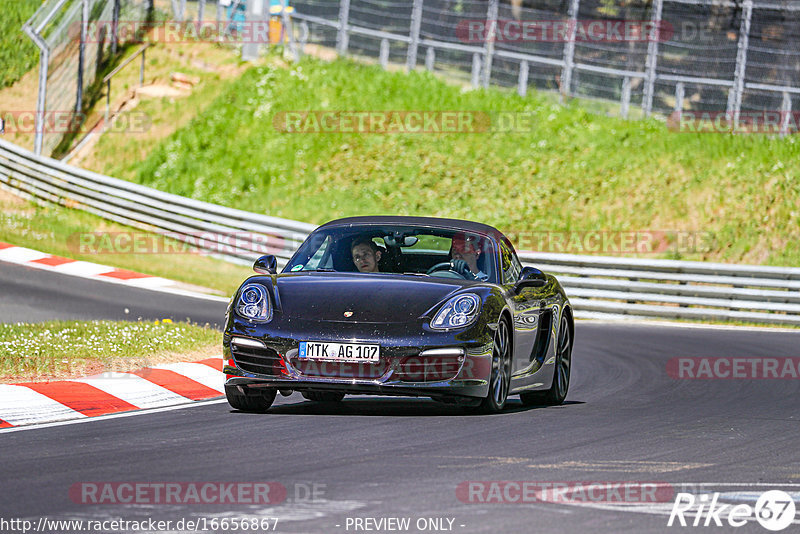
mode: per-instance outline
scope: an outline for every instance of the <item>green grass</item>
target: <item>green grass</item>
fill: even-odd
[[[38,63],[38,49],[30,38],[21,31],[22,24],[29,19],[42,4],[41,0],[3,0],[0,4],[0,88],[12,85]]]
[[[81,233],[109,232],[112,236],[119,232],[130,232],[147,237],[153,237],[148,233],[106,221],[92,214],[56,206],[41,207],[31,203],[12,199],[7,193],[0,196],[0,241],[66,257],[127,269],[212,289],[225,296],[231,295],[242,281],[253,272],[250,268],[215,259],[205,255],[186,253],[159,254],[151,253],[129,253],[130,249],[100,246],[100,237],[92,243],[98,243],[98,255],[89,250],[82,254],[79,247]],[[175,247],[175,250],[185,250],[185,247]]]
[[[551,98],[533,93],[524,98],[505,90],[473,91],[450,85],[425,72],[393,73],[343,60],[327,63],[308,58],[287,69],[268,64],[250,69],[192,121],[163,141],[144,161],[127,160],[114,165],[115,174],[169,192],[257,212],[316,223],[343,216],[378,213],[461,217],[485,221],[522,241],[530,232],[668,230],[712,233],[714,246],[700,252],[672,253],[666,257],[780,265],[800,264],[800,173],[795,163],[800,156],[800,144],[792,137],[781,139],[764,136],[674,133],[658,120],[630,121],[592,114],[575,100],[565,107],[554,104]],[[276,131],[272,121],[277,112],[296,110],[456,110],[525,112],[534,116],[533,130],[519,133],[421,134],[293,134]]]
[[[78,321],[54,321],[32,324],[0,324],[0,376],[5,380],[36,380],[46,378],[72,377],[109,371],[125,372],[155,364],[158,359],[168,356],[174,357],[184,354],[191,355],[203,350],[208,351],[221,343],[220,333],[210,327],[164,320],[152,322]]]

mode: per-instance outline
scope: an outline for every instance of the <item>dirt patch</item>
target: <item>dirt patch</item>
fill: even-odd
[[[172,85],[156,84],[146,85],[135,89],[136,97],[164,98],[162,97],[178,98],[187,96],[192,93],[190,89],[176,87]]]

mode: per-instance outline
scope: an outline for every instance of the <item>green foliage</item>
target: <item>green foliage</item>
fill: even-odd
[[[168,319],[162,321],[149,322],[97,321],[54,321],[32,324],[0,324],[0,376],[22,380],[61,375],[78,376],[84,373],[133,370],[153,364],[148,359],[163,353],[176,354],[207,348],[221,342],[219,332],[210,327],[184,323],[175,323]]]
[[[532,248],[524,237],[542,231],[651,230],[710,232],[714,237],[711,249],[676,253],[670,257],[795,265],[800,259],[800,242],[797,238],[800,209],[800,172],[794,163],[800,158],[800,146],[793,137],[782,139],[758,135],[672,133],[658,120],[628,121],[589,113],[579,102],[560,107],[547,97],[534,94],[524,98],[505,90],[475,91],[447,84],[425,72],[391,72],[343,60],[327,63],[308,58],[290,67],[261,66],[250,69],[205,111],[156,147],[143,162],[127,162],[122,174],[165,191],[261,213],[317,223],[343,216],[379,213],[460,217],[489,223],[516,237],[518,248]],[[283,133],[272,124],[278,112],[295,110],[453,110],[521,112],[534,120],[528,131],[479,133],[366,134],[362,133]]]
[[[21,27],[35,12],[41,4],[41,0],[3,0],[0,4],[0,88],[12,85],[37,64],[38,58],[38,50],[33,41],[22,32]]]

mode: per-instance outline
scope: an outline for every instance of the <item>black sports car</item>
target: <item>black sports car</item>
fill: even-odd
[[[509,395],[519,394],[523,404],[562,404],[569,386],[574,325],[570,302],[556,278],[530,266],[523,268],[509,240],[492,226],[467,221],[421,217],[382,216],[346,218],[327,223],[312,232],[278,275],[275,256],[264,256],[255,262],[256,275],[247,279],[232,298],[227,315],[223,343],[226,398],[233,408],[245,411],[267,411],[279,390],[284,396],[299,390],[309,401],[340,402],[346,394],[421,396],[496,412],[502,410]]]

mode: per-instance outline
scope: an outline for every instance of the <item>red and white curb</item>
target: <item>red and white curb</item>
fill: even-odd
[[[221,372],[222,358],[210,358],[198,362],[164,364],[128,373],[105,373],[91,377],[50,382],[39,382],[8,385],[0,384],[0,428],[4,428],[71,420],[142,409],[160,408],[220,397],[224,392],[225,375]]]
[[[61,257],[27,248],[0,242],[0,261],[12,263],[73,276],[126,285],[141,288],[211,300],[228,302],[228,298],[191,291],[178,288],[179,283],[168,279],[90,262]]]

